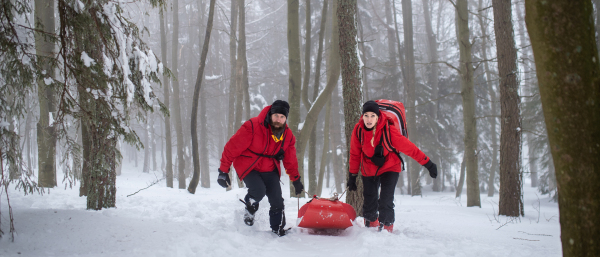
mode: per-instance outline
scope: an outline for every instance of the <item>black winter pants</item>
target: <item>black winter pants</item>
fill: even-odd
[[[280,178],[279,174],[276,170],[272,172],[259,172],[254,170],[249,173],[246,176],[243,180],[248,188],[248,192],[244,200],[249,203],[251,198],[257,203],[261,201],[266,194],[271,207],[269,211],[271,230],[278,230],[286,225],[284,210],[284,201],[280,184]]]
[[[395,220],[394,205],[394,192],[399,176],[399,172],[386,172],[378,176],[366,177],[362,176],[364,188],[363,194],[364,198],[363,213],[364,218],[369,221],[376,221],[379,217],[379,222],[387,226],[393,224]],[[381,192],[379,192],[379,188],[381,188]]]

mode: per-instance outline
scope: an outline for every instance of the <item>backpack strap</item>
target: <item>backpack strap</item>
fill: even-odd
[[[384,127],[385,140],[388,146],[389,147],[387,147],[389,151],[393,151],[398,157],[400,160],[402,164],[402,171],[406,170],[405,167],[405,163],[399,152],[398,152],[392,144],[391,141],[391,134],[389,130],[389,125],[385,127],[387,127],[387,131]],[[385,143],[384,145],[386,145]]]

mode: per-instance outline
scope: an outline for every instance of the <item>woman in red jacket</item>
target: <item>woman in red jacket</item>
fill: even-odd
[[[403,164],[400,158],[396,153],[401,152],[409,156],[428,169],[432,178],[437,178],[437,167],[421,150],[400,133],[399,129],[395,127],[393,121],[384,112],[380,112],[378,104],[374,101],[367,101],[363,106],[362,117],[355,126],[351,138],[348,187],[351,192],[357,190],[356,180],[359,170],[362,174],[364,190],[363,216],[367,227],[378,227],[381,232],[382,227],[392,233],[395,219],[394,209],[394,192]],[[378,195],[379,187],[381,187],[381,191]]]

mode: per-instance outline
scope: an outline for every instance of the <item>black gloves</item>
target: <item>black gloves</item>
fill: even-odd
[[[437,167],[435,163],[434,163],[430,160],[425,164],[423,166],[428,169],[429,173],[432,178],[436,178],[438,173],[437,171]]]
[[[293,185],[295,189],[295,194],[298,195],[304,190],[304,187],[301,181],[300,176],[297,180],[292,182]]]
[[[219,169],[218,171],[219,171],[218,179],[217,180],[218,184],[224,188],[226,188],[231,185],[231,182],[229,177],[228,174],[223,172]]]
[[[357,189],[356,181],[357,175],[358,174],[354,174],[350,173],[349,176],[347,183],[348,190],[351,191],[356,191]]]

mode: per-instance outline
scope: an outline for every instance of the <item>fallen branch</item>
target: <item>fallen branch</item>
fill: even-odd
[[[496,229],[497,230],[498,230],[509,223],[510,223],[516,219],[518,218],[516,217],[512,217],[511,219],[506,221],[506,222]]]
[[[515,239],[529,241],[541,241],[539,240],[534,240],[519,238],[512,238]]]
[[[518,232],[527,234],[527,235],[542,236],[547,236],[552,237],[552,235],[542,234],[533,234],[522,231],[518,231]]]
[[[158,179],[151,184],[146,187],[139,190],[134,193],[133,193],[129,195],[126,196],[128,197],[134,195],[141,191],[146,189],[156,184],[165,179],[164,177],[160,179]]]

